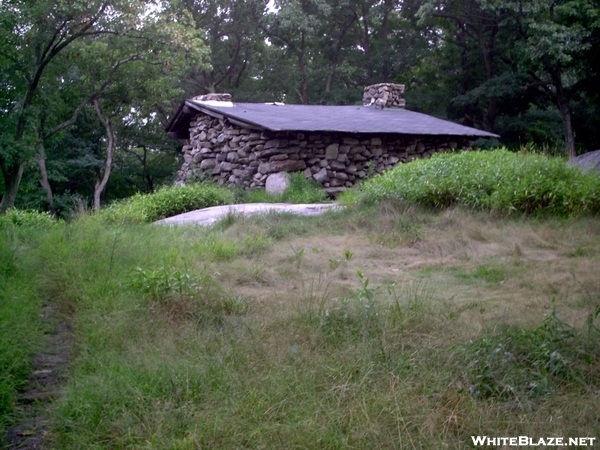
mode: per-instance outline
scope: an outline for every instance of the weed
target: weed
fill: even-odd
[[[34,227],[43,229],[55,225],[57,222],[50,213],[43,213],[35,211],[28,211],[15,209],[11,209],[0,215],[0,228],[11,226],[22,229]]]
[[[193,277],[187,269],[183,270],[162,266],[154,270],[148,270],[137,267],[131,279],[130,286],[136,290],[141,292],[151,300],[166,303],[170,302],[173,298],[190,296],[194,295],[201,285],[211,278],[206,273],[206,267],[202,276],[198,277]]]
[[[223,309],[225,314],[239,316],[243,315],[247,313],[250,305],[250,298],[242,295],[237,295],[239,296],[230,297],[223,299]]]
[[[408,328],[418,327],[417,323],[426,318],[430,310],[433,299],[431,290],[427,282],[421,278],[407,283],[400,289],[396,283],[389,284],[386,288],[390,301],[387,307],[388,311],[388,318],[391,322],[393,327]]]
[[[339,204],[344,206],[348,208],[356,207],[359,202],[359,193],[358,189],[347,189],[338,195],[336,199]]]
[[[36,278],[36,267],[27,256],[27,251],[37,251],[40,240],[44,239],[45,233],[52,229],[58,228],[56,221],[45,215],[32,214],[10,209],[5,216],[0,216],[0,372],[0,435],[4,436],[14,416],[18,393],[22,390],[29,375],[33,354],[43,345],[46,328],[40,313],[43,298],[32,283]]]
[[[358,341],[372,340],[374,334],[379,333],[379,306],[374,298],[379,289],[369,287],[370,280],[364,277],[363,272],[357,271],[362,287],[351,295],[346,297],[335,297],[329,298],[321,297],[315,312],[310,307],[308,318],[314,329],[324,341],[332,345],[341,345],[345,340]]]
[[[527,329],[508,327],[500,335],[480,338],[458,348],[458,353],[464,362],[466,370],[463,374],[466,389],[476,398],[485,398],[526,403],[548,394],[566,384],[582,386],[598,382],[590,371],[590,364],[596,363],[599,333],[589,334],[598,315],[598,310],[589,317],[585,330],[577,329],[560,320],[554,309],[552,314],[545,318],[537,328]]]
[[[298,269],[300,266],[302,262],[305,253],[305,249],[303,248],[293,248],[292,246],[292,255],[288,256],[289,260],[294,263],[295,267]]]
[[[226,295],[222,289],[208,272],[209,266],[205,265],[200,274],[191,274],[188,269],[181,270],[162,266],[154,270],[146,270],[138,267],[132,276],[129,285],[134,290],[142,293],[151,301],[163,307],[169,307],[169,313],[187,316],[197,320],[221,323],[223,315],[233,315],[244,314],[247,310],[247,304],[246,297],[242,296],[231,297]]]

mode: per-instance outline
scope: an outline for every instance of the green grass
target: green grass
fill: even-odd
[[[137,194],[121,202],[112,205],[96,213],[101,219],[110,223],[131,223],[135,224],[146,223],[194,210],[213,206],[229,204],[233,202],[233,193],[226,188],[211,184],[194,184],[164,188],[152,194]]]
[[[22,388],[30,373],[32,356],[43,345],[44,329],[39,317],[40,313],[41,303],[35,292],[26,279],[19,274],[13,273],[9,281],[5,276],[0,276],[0,283],[3,287],[0,291],[0,422],[0,432],[4,435],[14,416],[16,403],[16,396]]]
[[[137,194],[123,201],[114,204],[94,214],[99,220],[113,224],[137,224],[153,222],[160,219],[195,210],[213,206],[237,203],[279,202],[298,203],[316,203],[325,201],[327,197],[326,193],[313,181],[306,179],[302,173],[292,173],[290,186],[280,195],[268,195],[265,190],[240,191],[232,190],[210,183],[191,184],[164,188],[152,194]]]
[[[600,286],[596,278],[600,230],[595,219],[505,219],[453,209],[441,213],[384,203],[311,218],[271,214],[252,218],[230,217],[210,228],[108,225],[89,217],[43,229],[34,242],[28,233],[15,235],[3,261],[13,261],[20,275],[4,263],[6,277],[69,311],[77,338],[64,395],[52,406],[49,448],[440,448],[466,448],[472,435],[552,435],[558,425],[564,435],[597,435],[599,350],[598,313]],[[382,235],[396,229],[399,237],[392,242],[379,242]],[[38,312],[39,303],[32,302],[28,314]],[[27,363],[21,369],[21,379],[27,372]]]
[[[6,215],[0,216],[0,372],[0,434],[4,435],[14,416],[17,395],[30,375],[32,355],[43,346],[45,325],[40,318],[42,299],[31,280],[39,268],[31,264],[26,258],[28,251],[35,248],[48,230],[58,225],[47,215],[33,212],[10,210]]]
[[[319,184],[311,179],[307,179],[302,172],[290,173],[290,185],[282,194],[276,195],[268,194],[264,189],[252,190],[242,194],[239,199],[239,203],[259,203],[263,202],[272,203],[280,203],[280,202],[301,204],[320,203],[327,200],[327,195]]]
[[[366,202],[375,202],[387,199],[401,200],[407,203],[442,208],[454,205],[460,205],[478,210],[492,210],[504,213],[548,213],[567,216],[575,214],[600,214],[600,177],[594,173],[583,174],[579,168],[568,166],[563,159],[530,153],[512,153],[502,148],[491,151],[463,152],[456,154],[435,154],[430,158],[401,165],[367,181],[362,185],[359,200]]]

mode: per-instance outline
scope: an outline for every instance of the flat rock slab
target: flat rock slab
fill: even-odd
[[[595,151],[589,152],[576,157],[569,160],[568,164],[574,165],[579,167],[585,172],[592,170],[594,170],[600,173],[600,149]]]
[[[229,214],[241,214],[245,216],[268,213],[273,211],[278,212],[283,212],[307,216],[318,215],[323,213],[328,210],[334,210],[344,208],[335,203],[327,204],[298,204],[276,203],[253,203],[249,204],[245,204],[218,206],[206,208],[185,213],[154,222],[155,224],[174,225],[192,224],[208,226],[214,223]]]

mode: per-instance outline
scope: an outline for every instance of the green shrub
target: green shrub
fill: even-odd
[[[361,188],[360,201],[369,203],[386,199],[401,200],[407,203],[441,208],[453,205],[460,205],[475,209],[530,213],[547,212],[560,215],[570,215],[582,213],[596,214],[600,212],[600,177],[593,173],[584,174],[577,168],[567,165],[564,160],[531,153],[513,153],[503,148],[492,151],[475,151],[452,154],[437,154],[428,159],[418,160],[400,166],[366,181]]]
[[[122,202],[114,204],[100,212],[101,217],[112,223],[149,223],[160,219],[203,208],[232,203],[233,195],[231,191],[223,187],[210,184],[193,184],[184,186],[176,186],[162,189],[152,194],[137,194]]]
[[[306,178],[303,173],[297,172],[290,175],[291,179],[290,186],[282,193],[282,201],[292,203],[296,203],[300,204],[305,203],[319,203],[325,201],[327,198],[327,194],[316,181]]]
[[[33,227],[46,228],[55,225],[57,222],[51,214],[34,211],[30,211],[14,209],[10,209],[4,214],[0,216],[0,227],[10,227],[14,226],[21,227]]]

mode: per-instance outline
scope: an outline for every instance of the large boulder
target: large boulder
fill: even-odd
[[[587,172],[591,170],[595,170],[596,172],[600,173],[600,150],[590,152],[586,153],[573,158],[568,161],[568,164],[580,167],[582,171]]]
[[[280,172],[269,175],[266,180],[265,187],[266,192],[271,195],[279,195],[283,193],[290,185],[291,181],[290,175],[286,172]]]

